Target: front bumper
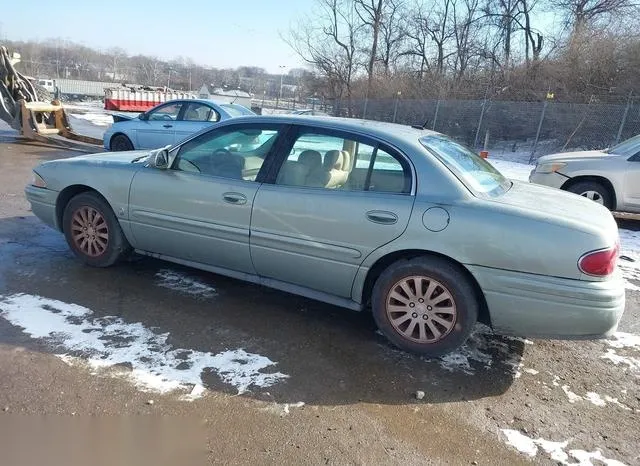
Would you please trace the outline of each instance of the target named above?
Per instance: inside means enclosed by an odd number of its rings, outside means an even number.
[[[58,192],[30,185],[25,188],[25,194],[27,199],[31,205],[31,209],[35,216],[36,216],[46,224],[56,229],[60,229],[57,218],[56,211],[56,201],[58,196]]]
[[[619,273],[605,281],[583,281],[536,275],[475,266],[469,266],[470,270],[478,282],[486,298],[493,328],[500,333],[529,337],[563,339],[595,339],[608,336],[615,332],[625,307],[625,290],[624,281]]]
[[[567,181],[567,177],[556,172],[550,173],[539,173],[534,170],[531,171],[529,178],[529,182],[541,185],[543,185],[555,188],[561,188],[563,184]]]

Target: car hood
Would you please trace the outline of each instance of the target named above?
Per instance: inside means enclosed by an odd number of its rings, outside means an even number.
[[[55,162],[64,163],[70,163],[75,164],[79,163],[86,164],[130,164],[137,161],[141,163],[147,160],[145,159],[154,151],[148,150],[138,150],[134,151],[114,152],[104,152],[79,156],[58,160]]]
[[[604,230],[608,236],[617,234],[617,226],[613,217],[608,209],[586,198],[560,190],[524,182],[514,181],[511,189],[501,196],[491,201],[502,204],[518,211],[523,215],[533,216],[543,221],[556,224],[567,224],[586,232],[597,234],[602,234]]]
[[[582,160],[592,160],[598,158],[603,159],[611,157],[611,155],[601,150],[593,150],[591,151],[581,151],[552,154],[541,157],[538,160],[538,164],[553,162],[560,162]]]

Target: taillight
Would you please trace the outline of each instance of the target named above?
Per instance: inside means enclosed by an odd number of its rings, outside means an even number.
[[[614,247],[602,250],[595,251],[587,253],[581,257],[578,263],[579,269],[585,274],[593,276],[606,276],[612,274],[615,270],[619,253],[619,242]]]

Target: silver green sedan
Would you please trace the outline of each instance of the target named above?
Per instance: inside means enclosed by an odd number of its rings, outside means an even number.
[[[541,186],[509,181],[482,159],[444,135],[419,128],[365,121],[291,115],[237,118],[216,125],[172,147],[159,150],[97,154],[47,162],[37,167],[26,194],[34,213],[47,224],[63,232],[73,253],[89,266],[106,267],[134,252],[268,286],[354,310],[370,310],[381,331],[392,343],[405,350],[436,357],[462,345],[478,320],[487,323],[498,332],[531,337],[568,338],[598,338],[614,333],[625,306],[624,283],[616,267],[619,246],[617,226],[609,210],[587,199]]]

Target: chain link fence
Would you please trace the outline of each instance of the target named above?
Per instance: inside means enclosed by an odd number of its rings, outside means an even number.
[[[542,102],[521,102],[490,100],[424,100],[384,99],[352,100],[350,108],[343,102],[335,102],[331,112],[335,115],[423,126],[448,135],[473,148],[498,152],[518,152],[521,159],[528,153],[528,160],[532,162],[539,157],[550,153],[571,150],[603,149],[640,133],[640,98],[629,97],[617,103],[603,103],[594,98],[588,103],[565,103],[549,100]]]

